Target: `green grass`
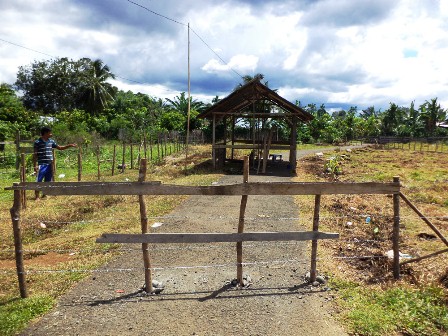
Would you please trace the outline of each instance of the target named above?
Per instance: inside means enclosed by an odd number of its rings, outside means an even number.
[[[372,336],[391,335],[399,333],[410,336],[441,335],[448,331],[448,307],[442,299],[444,297],[442,289],[434,287],[414,288],[398,285],[384,290],[380,288],[376,289],[358,286],[351,282],[339,281],[332,281],[334,288],[339,290],[340,304],[347,309],[344,314],[350,330],[358,335]]]
[[[35,296],[25,299],[15,299],[0,304],[0,335],[7,336],[14,335],[22,329],[30,321],[42,315],[53,307],[55,303],[55,299],[50,296],[42,295],[44,296]]]
[[[32,320],[43,314],[53,307],[58,297],[68,290],[77,282],[90,274],[89,270],[97,268],[118,254],[117,245],[95,243],[95,238],[106,232],[140,232],[139,207],[136,196],[66,196],[50,197],[37,203],[32,199],[33,191],[27,194],[27,208],[22,211],[22,240],[25,250],[39,250],[44,252],[26,253],[25,257],[42,257],[49,261],[42,265],[37,264],[27,265],[27,270],[31,271],[27,276],[29,299],[20,299],[15,269],[11,265],[6,273],[0,273],[0,335],[14,335],[22,329]],[[206,168],[210,165],[202,164],[208,160],[210,149],[204,146],[190,148],[188,174],[185,174],[183,162],[185,156],[181,153],[173,154],[166,162],[160,161],[156,158],[148,164],[147,180],[159,180],[165,183],[207,185],[221,177],[219,172],[210,173]],[[6,251],[14,249],[9,209],[12,205],[12,192],[3,190],[19,179],[14,169],[9,169],[8,173],[3,174],[6,179],[1,179],[0,204],[0,248]],[[75,181],[77,177],[77,151],[57,151],[57,168],[56,181]],[[183,197],[169,196],[147,196],[146,201],[148,217],[165,215],[182,201]],[[111,177],[111,161],[102,165],[102,181],[137,181],[139,170],[127,168],[123,174],[115,169],[115,175]],[[83,162],[83,181],[97,181],[96,155],[84,153]],[[0,254],[0,261],[9,262],[14,260],[13,253],[4,253]],[[62,260],[58,262],[51,262],[53,256],[45,254],[53,250]],[[105,159],[110,155],[112,146],[103,146]],[[58,270],[62,272],[33,272],[34,270]],[[37,224],[42,221],[48,224],[44,229]],[[66,174],[62,180],[57,178],[60,173]],[[73,251],[77,252],[70,257],[67,251]],[[83,272],[70,272],[71,268]],[[33,181],[34,177],[28,176],[28,181]],[[115,163],[121,163],[121,156]],[[130,157],[126,158],[128,164]]]

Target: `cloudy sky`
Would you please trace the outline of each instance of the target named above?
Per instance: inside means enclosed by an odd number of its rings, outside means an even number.
[[[74,59],[85,57],[103,60],[118,77],[113,83],[120,89],[146,93],[161,98],[171,98],[187,89],[188,22],[190,26],[191,91],[194,98],[207,102],[216,95],[224,98],[241,80],[240,75],[264,74],[270,86],[291,102],[325,104],[329,110],[354,106],[362,109],[372,105],[383,110],[392,102],[407,107],[414,99],[417,106],[436,96],[444,108],[448,108],[448,0],[293,0],[289,1],[257,0],[0,0],[0,82],[13,83],[19,66],[54,57],[68,57]]]

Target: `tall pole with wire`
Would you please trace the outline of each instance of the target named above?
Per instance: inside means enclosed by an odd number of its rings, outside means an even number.
[[[185,172],[187,172],[188,151],[189,149],[189,138],[190,118],[191,101],[190,96],[190,29],[189,22],[187,26],[188,32],[188,93],[187,97],[188,101],[187,118],[186,142],[186,149],[185,168]]]

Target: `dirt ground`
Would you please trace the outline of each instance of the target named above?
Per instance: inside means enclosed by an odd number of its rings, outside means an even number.
[[[148,335],[262,335],[347,335],[342,327],[337,324],[331,315],[334,292],[324,285],[314,287],[305,282],[304,276],[309,269],[308,242],[246,242],[243,246],[244,273],[250,276],[252,283],[248,288],[236,289],[229,284],[236,276],[236,245],[227,243],[186,245],[163,244],[150,246],[152,265],[157,268],[153,278],[164,283],[165,289],[160,295],[146,295],[141,291],[144,281],[141,247],[137,245],[125,246],[126,251],[118,258],[80,283],[60,299],[56,307],[37,322],[22,332],[22,335]],[[189,198],[174,211],[159,221],[163,224],[156,228],[152,228],[152,232],[236,232],[241,196],[195,196]],[[245,231],[283,231],[310,230],[297,225],[298,209],[291,196],[249,196],[246,212]],[[271,163],[267,175],[250,175],[250,181],[290,181],[286,165]],[[223,184],[241,183],[242,175],[228,175],[216,183]]]

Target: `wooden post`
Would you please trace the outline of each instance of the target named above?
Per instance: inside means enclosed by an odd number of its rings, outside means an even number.
[[[290,158],[289,158],[291,169],[292,174],[296,175],[297,155],[297,117],[294,116],[292,120],[290,146]]]
[[[97,178],[99,181],[101,176],[100,165],[100,147],[98,144],[97,149]]]
[[[242,288],[243,284],[243,268],[242,264],[243,260],[242,251],[242,242],[237,242],[236,249],[237,247],[237,281]],[[244,231],[245,210],[247,205],[248,195],[242,195],[240,206],[239,220],[238,225],[238,233],[243,233]],[[243,183],[248,183],[249,169],[249,157],[245,155],[244,159],[243,172]]]
[[[153,145],[152,138],[151,134],[149,139],[150,153],[150,161],[154,160],[153,159]],[[145,158],[147,157],[146,154],[147,156],[146,152],[146,148],[145,151]]]
[[[52,166],[52,181],[55,181],[56,171],[56,152],[53,148],[52,150],[53,157]]]
[[[448,246],[448,241],[438,229],[421,213],[412,203],[405,195],[400,192],[399,194],[400,196],[411,209],[418,214],[421,219],[429,226],[444,243],[444,244]]]
[[[234,158],[234,154],[235,136],[235,116],[232,116],[232,120],[231,135],[231,142],[232,146],[231,151],[231,160],[235,159]]]
[[[158,135],[157,138],[157,162],[160,161],[160,135]]]
[[[14,190],[14,201],[13,206],[10,210],[13,228],[15,252],[16,267],[18,279],[21,298],[26,298],[28,297],[24,266],[23,259],[23,251],[22,246],[20,221],[21,201],[21,194],[20,190]],[[18,185],[15,182],[14,185]]]
[[[395,193],[397,194],[393,194],[393,210],[394,214],[393,233],[393,250],[394,254],[393,263],[393,274],[395,279],[400,279],[400,272],[399,249],[399,240],[400,218],[400,208],[399,203],[400,197],[399,193]],[[392,181],[395,183],[400,183],[400,180],[398,176],[394,176]]]
[[[130,147],[130,169],[132,170],[134,168],[133,157],[133,145],[131,142]]]
[[[165,150],[164,152],[166,157],[168,155],[167,146],[167,137],[165,132],[164,134],[164,141]]]
[[[142,248],[143,258],[145,273],[145,292],[150,293],[153,291],[152,282],[151,265],[149,253],[148,249],[149,243],[142,243]],[[148,234],[148,221],[145,200],[143,195],[139,195],[140,214],[141,222],[141,228],[142,234]],[[147,164],[147,159],[142,159],[140,163],[139,174],[138,182],[144,182],[146,178]]]
[[[312,240],[311,257],[310,281],[311,283],[315,281],[316,281],[317,271],[317,252],[318,240],[314,239],[316,240]],[[315,195],[315,205],[314,209],[313,226],[313,231],[318,231],[319,229],[320,211],[320,207],[321,195]]]
[[[115,167],[116,157],[116,145],[114,145],[113,150],[112,166],[112,176],[114,176]]]
[[[25,153],[21,153],[21,162],[20,177],[20,181],[22,182],[26,182],[26,166]],[[21,193],[21,200],[23,209],[26,209],[26,190],[22,190]]]
[[[125,169],[125,143],[123,140],[122,151],[122,164],[121,173],[124,173]]]
[[[212,158],[213,168],[216,169],[216,147],[215,149],[216,141],[216,116],[217,115],[213,114],[212,125]]]
[[[19,171],[20,165],[20,132],[18,131],[17,130],[15,142],[16,148],[16,170]]]
[[[81,147],[79,147],[78,156],[78,181],[79,183],[82,179],[82,151]]]

